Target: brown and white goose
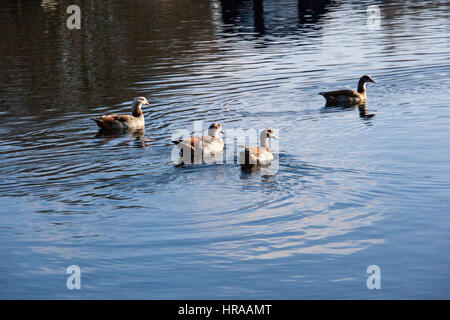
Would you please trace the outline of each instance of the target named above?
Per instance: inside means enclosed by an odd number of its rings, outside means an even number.
[[[318,93],[326,98],[327,105],[345,104],[349,105],[350,104],[362,104],[366,103],[367,98],[366,89],[366,83],[371,82],[376,83],[374,79],[369,75],[364,75],[359,79],[358,86],[357,90],[351,90],[347,89],[334,91],[322,92]]]
[[[184,149],[188,150],[191,154],[205,155],[209,155],[218,153],[223,151],[224,147],[224,142],[218,133],[224,134],[224,131],[219,123],[212,123],[208,129],[208,135],[204,136],[193,136],[173,141],[172,142],[181,150],[182,154]]]
[[[132,115],[116,115],[118,114],[103,115],[97,118],[92,118],[102,130],[112,131],[113,130],[137,130],[145,128],[145,121],[143,113],[141,108],[143,104],[144,105],[151,106],[145,97],[138,97],[133,100],[132,105]]]
[[[242,169],[249,169],[258,165],[266,165],[270,164],[273,159],[273,155],[269,147],[268,140],[269,138],[278,139],[272,129],[265,129],[260,134],[260,146],[258,147],[245,146],[244,151],[240,152],[239,162]]]

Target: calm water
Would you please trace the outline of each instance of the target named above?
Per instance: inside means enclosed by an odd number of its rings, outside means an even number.
[[[143,298],[147,299],[198,298],[246,298],[333,299],[450,298],[450,113],[450,1],[325,1],[241,1],[83,1],[81,30],[66,29],[67,7],[72,1],[1,1],[0,10],[0,298]],[[236,164],[175,167],[171,160],[171,134],[178,129],[193,130],[193,121],[204,121],[204,130],[212,121],[220,121],[225,129],[271,127],[279,131],[279,171],[244,174]],[[99,136],[91,117],[105,113],[128,113],[131,100],[138,95],[146,96],[153,106],[145,108],[146,136]],[[369,85],[367,112],[376,114],[373,118],[362,117],[357,109],[325,109],[320,91],[354,87],[362,74],[371,74],[378,83]],[[81,290],[67,290],[65,270],[70,264],[81,267]],[[367,266],[378,265],[381,270],[381,290],[367,290]],[[367,5],[378,4],[382,12],[380,29],[367,28]]]

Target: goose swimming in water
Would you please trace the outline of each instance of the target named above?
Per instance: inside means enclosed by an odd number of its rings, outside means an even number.
[[[358,86],[357,90],[351,90],[347,89],[334,91],[324,92],[318,93],[326,98],[327,105],[331,105],[344,104],[348,105],[355,104],[362,104],[366,103],[367,98],[366,89],[366,84],[369,82],[376,83],[374,79],[369,75],[364,75],[359,79]]]
[[[222,139],[219,134],[220,133],[225,134],[221,127],[220,123],[214,123],[210,125],[208,131],[208,135],[202,136],[193,136],[186,138],[172,141],[181,151],[182,156],[184,150],[189,151],[193,157],[193,155],[210,155],[218,153],[223,151],[224,147],[224,143]]]
[[[138,97],[133,100],[132,105],[132,115],[116,115],[118,114],[103,115],[97,118],[92,118],[102,130],[112,131],[113,130],[137,130],[145,128],[145,121],[143,113],[141,109],[142,105],[146,105],[150,106],[148,100],[144,97]]]
[[[270,164],[273,159],[273,155],[271,151],[268,143],[268,139],[271,138],[278,140],[273,130],[271,129],[265,129],[260,134],[260,147],[256,147],[246,146],[244,150],[240,153],[239,162],[242,169],[252,168],[256,165],[266,165]]]

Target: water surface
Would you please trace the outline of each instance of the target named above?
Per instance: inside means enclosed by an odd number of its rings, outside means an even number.
[[[449,1],[316,1],[221,1],[84,1],[81,6],[82,18],[81,30],[68,30],[65,23],[70,0],[31,2],[4,1],[0,5],[0,209],[0,298],[94,298],[195,299],[199,298],[372,299],[449,298],[450,118],[448,111],[450,63]],[[204,129],[217,120],[227,129],[272,127],[280,133],[278,167],[269,172],[242,173],[237,163],[177,167],[172,163],[170,138],[176,129],[193,130],[194,121],[203,121]],[[153,107],[145,107],[146,131],[143,138],[131,135],[101,136],[90,117],[106,113],[128,113],[132,98],[146,95]],[[354,87],[362,74],[371,74],[378,84],[369,84],[367,112],[375,117],[362,117],[358,109],[325,108],[320,91]],[[67,290],[65,269],[77,264],[82,270],[82,290]],[[366,286],[368,265],[381,267],[381,290],[369,290]],[[367,5],[379,4],[382,23],[377,30],[367,26]]]

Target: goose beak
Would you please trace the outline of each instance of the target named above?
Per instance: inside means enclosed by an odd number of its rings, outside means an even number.
[[[147,102],[146,105],[151,106],[149,102]]]
[[[270,137],[276,140],[279,140],[279,138],[275,136],[272,136]]]
[[[224,134],[224,131],[222,130],[220,130],[220,133]]]
[[[372,78],[370,78],[370,79],[372,83],[376,83],[376,81]]]

